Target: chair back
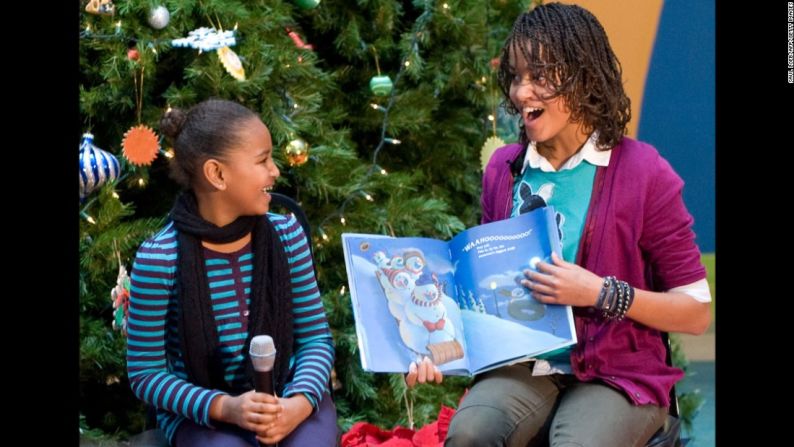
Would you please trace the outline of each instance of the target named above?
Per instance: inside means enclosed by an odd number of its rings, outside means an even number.
[[[311,227],[305,213],[297,201],[296,201],[290,197],[280,193],[270,193],[271,197],[271,209],[273,204],[274,205],[280,206],[286,209],[293,214],[301,225],[307,238],[311,250],[313,255],[311,239]]]

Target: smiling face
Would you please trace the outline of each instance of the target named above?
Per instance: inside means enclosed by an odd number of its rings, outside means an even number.
[[[280,173],[272,158],[272,143],[269,131],[259,118],[252,118],[242,122],[237,131],[237,143],[227,150],[221,162],[223,166],[226,189],[222,192],[224,201],[234,213],[241,216],[254,215],[263,215],[268,211],[271,198],[269,192],[274,186]]]
[[[509,74],[511,78],[509,92],[509,96],[512,103],[518,111],[523,121],[526,136],[531,141],[554,145],[556,140],[566,140],[579,134],[580,123],[571,122],[571,111],[562,96],[553,97],[555,92],[551,84],[545,77],[532,71],[527,61],[516,46],[511,46],[509,53]],[[532,47],[527,43],[527,49]]]
[[[438,296],[438,290],[435,284],[426,284],[424,285],[417,285],[414,289],[413,293],[415,298],[420,301],[431,302],[435,300]]]
[[[402,271],[395,274],[392,280],[392,286],[397,289],[402,290],[408,289],[411,282],[410,276],[406,271]]]
[[[416,255],[412,255],[406,258],[406,263],[405,268],[414,273],[420,273],[425,265],[424,261],[421,256]]]

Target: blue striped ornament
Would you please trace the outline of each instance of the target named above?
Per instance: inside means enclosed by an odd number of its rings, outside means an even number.
[[[90,133],[84,133],[80,145],[80,156],[79,160],[80,180],[80,200],[83,200],[95,190],[102,186],[105,182],[114,180],[118,178],[120,173],[120,164],[115,156],[97,147],[93,143],[93,135]]]

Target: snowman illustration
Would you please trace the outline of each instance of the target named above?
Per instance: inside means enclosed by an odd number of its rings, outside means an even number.
[[[395,319],[402,320],[405,318],[404,309],[406,303],[410,298],[412,289],[414,285],[414,281],[410,273],[404,269],[397,269],[383,268],[375,273],[376,277],[386,296],[390,312]]]
[[[417,250],[408,250],[403,253],[403,257],[405,262],[405,268],[411,275],[414,281],[418,280],[421,275],[426,263],[422,252]]]
[[[379,269],[388,268],[389,260],[385,252],[381,250],[378,251],[373,254],[373,260]]]
[[[405,262],[403,256],[399,255],[394,255],[396,256],[392,257],[389,263],[388,267],[392,269],[403,269],[405,265]]]
[[[412,349],[422,354],[430,355],[437,366],[463,357],[462,347],[456,339],[456,331],[447,313],[447,306],[456,306],[455,302],[444,293],[436,275],[425,272],[418,279],[405,306],[405,318],[399,325],[400,334],[404,342]]]

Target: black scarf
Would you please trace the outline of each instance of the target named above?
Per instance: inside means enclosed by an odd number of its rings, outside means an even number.
[[[292,353],[293,336],[292,325],[293,321],[289,269],[283,245],[273,225],[266,216],[243,216],[221,228],[199,216],[196,198],[192,192],[185,192],[177,198],[170,215],[178,231],[178,267],[177,282],[178,304],[178,327],[183,358],[190,382],[203,387],[237,393],[253,389],[253,370],[248,354],[252,336],[265,334],[272,336],[277,352],[273,373],[276,393],[281,394],[289,373],[289,359]],[[248,380],[242,387],[234,388],[225,381],[217,330],[211,307],[208,278],[206,272],[201,242],[205,240],[214,243],[229,243],[240,239],[252,231],[253,270],[250,291],[248,334],[243,350],[245,369]]]

